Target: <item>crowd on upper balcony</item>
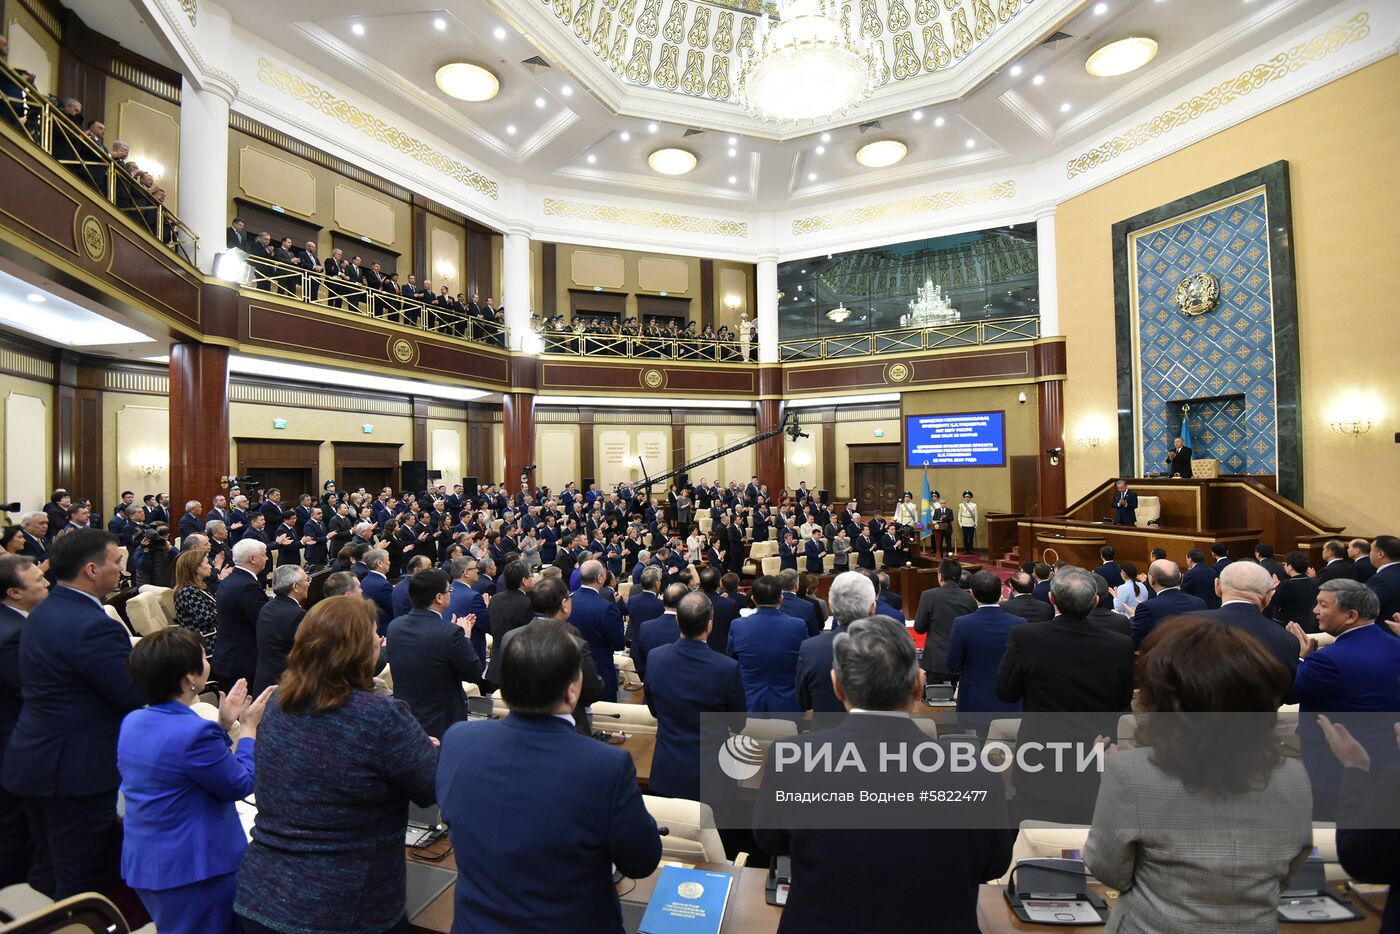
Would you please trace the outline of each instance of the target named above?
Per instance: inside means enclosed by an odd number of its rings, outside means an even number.
[[[564,315],[544,316],[536,314],[531,317],[530,327],[543,338],[546,352],[598,353],[619,356],[699,358],[723,361],[745,361],[749,359],[752,329],[746,317],[733,331],[728,325],[705,324],[702,328],[692,319],[682,324],[680,318],[652,317],[640,322],[635,316],[625,318],[578,314],[566,321]]]
[[[191,252],[168,211],[162,211],[167,194],[154,175],[130,160],[131,148],[126,140],[106,141],[107,128],[101,120],[84,118],[84,104],[76,98],[45,95],[35,87],[35,74],[24,69],[11,67],[8,62],[8,39],[0,34],[0,92],[3,97],[0,118],[23,131],[39,144],[44,145],[42,121],[43,108],[36,103],[46,99],[63,119],[55,119],[46,149],[69,171],[113,201],[117,207],[192,262]]]

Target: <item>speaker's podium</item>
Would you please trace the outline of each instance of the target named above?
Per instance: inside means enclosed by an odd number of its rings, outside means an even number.
[[[1208,550],[1213,543],[1224,543],[1232,558],[1251,557],[1256,542],[1271,544],[1279,555],[1298,549],[1319,560],[1323,542],[1343,532],[1277,493],[1273,475],[1229,475],[1190,479],[1143,478],[1130,481],[1130,489],[1138,494],[1137,525],[1127,526],[1112,525],[1112,498],[1117,478],[1109,478],[1058,516],[988,515],[992,554],[1017,550],[1021,558],[1053,564],[1058,560],[1091,568],[1101,563],[1099,548],[1111,544],[1119,559],[1134,561],[1144,568],[1154,548],[1163,548],[1170,559],[1184,564],[1189,549]]]

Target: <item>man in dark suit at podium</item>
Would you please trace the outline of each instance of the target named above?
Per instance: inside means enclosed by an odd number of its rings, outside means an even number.
[[[1136,511],[1138,504],[1138,497],[1136,493],[1128,489],[1127,480],[1121,479],[1117,481],[1115,491],[1112,496],[1114,515],[1114,525],[1132,526],[1136,524]]]
[[[1185,446],[1183,438],[1177,437],[1173,443],[1173,449],[1169,451],[1165,459],[1168,466],[1168,478],[1178,476],[1189,479],[1192,477],[1192,448]]]

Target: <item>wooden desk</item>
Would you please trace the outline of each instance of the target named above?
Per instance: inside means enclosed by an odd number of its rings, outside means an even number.
[[[1062,926],[1025,923],[1016,918],[1005,898],[1003,887],[999,885],[982,885],[979,892],[978,921],[982,934],[997,934],[1022,931],[1043,932],[1075,930],[1092,931],[1093,927],[1066,928]],[[1328,934],[1375,934],[1380,928],[1380,910],[1384,909],[1382,900],[1374,913],[1365,906],[1356,904],[1361,900],[1353,894],[1346,893],[1348,899],[1363,917],[1357,921],[1322,925],[1310,924],[1281,924],[1280,931],[1284,934],[1317,934],[1324,931]],[[1106,890],[1102,885],[1094,884],[1090,887],[1101,897],[1105,897]],[[1342,883],[1336,883],[1333,888],[1343,892]],[[1111,908],[1113,900],[1106,898]]]
[[[737,879],[729,900],[721,932],[725,934],[769,934],[777,931],[782,909],[767,904],[765,898],[766,869],[747,867],[735,869],[732,865],[701,863],[694,867],[710,871],[737,873]],[[455,886],[446,891],[411,920],[411,930],[416,934],[450,934],[455,906]],[[652,894],[661,868],[646,879],[634,880],[624,879],[617,887],[621,901],[645,906]],[[446,857],[438,862],[429,864],[456,871],[456,861],[449,844],[445,840],[422,852],[431,856],[447,851]]]
[[[1140,568],[1148,566],[1151,549],[1158,547],[1165,549],[1169,558],[1185,567],[1187,551],[1193,548],[1208,552],[1214,542],[1224,543],[1232,554],[1250,552],[1260,535],[1260,529],[1221,529],[1203,531],[1187,528],[1119,526],[1054,518],[1025,518],[1018,520],[1019,552],[1022,558],[1052,564],[1057,560],[1064,560],[1088,569],[1100,565],[1099,548],[1106,544],[1114,547],[1119,558],[1136,562]]]

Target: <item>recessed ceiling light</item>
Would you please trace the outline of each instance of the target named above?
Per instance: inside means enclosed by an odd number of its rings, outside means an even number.
[[[596,155],[590,153],[587,157],[587,162],[590,164],[595,164],[597,160]]]
[[[505,29],[501,27],[496,27],[493,32],[494,37],[498,40],[504,40],[507,34]]]
[[[1045,81],[1044,74],[1036,74],[1032,80],[1032,83],[1037,86],[1043,85]]]
[[[563,96],[567,97],[572,95],[573,89],[571,85],[565,84],[560,87],[560,92]]]
[[[1020,75],[1023,71],[1022,67],[1018,64],[1011,67],[1010,72],[1011,76],[1016,77]]]
[[[965,143],[965,147],[970,149],[975,147],[975,139],[968,139]]]
[[[1159,47],[1155,40],[1145,37],[1127,37],[1107,43],[1090,54],[1085,64],[1086,71],[1092,76],[1101,77],[1111,77],[1126,74],[1144,66],[1156,56]]]
[[[881,168],[893,165],[903,160],[907,153],[907,145],[899,140],[887,139],[873,141],[862,146],[856,153],[855,159],[860,165],[871,168]]]
[[[825,132],[821,134],[821,142],[830,142],[831,138],[831,134],[829,132]]]
[[[1068,102],[1063,102],[1059,109],[1061,113],[1068,113],[1071,109],[1071,104]]]
[[[357,22],[352,24],[351,29],[352,33],[357,36],[363,36],[365,33],[365,26],[361,23]]]
[[[728,179],[729,184],[737,184],[737,177],[732,175]]]
[[[658,130],[658,124],[654,122],[648,124],[648,131],[655,134]]]
[[[934,123],[935,127],[941,127],[945,124],[945,120],[942,116],[935,118]]]
[[[537,108],[544,108],[546,105],[546,100],[542,97],[537,97],[534,102]]]
[[[516,125],[511,124],[506,126],[506,132],[511,135],[515,135],[517,131]]]
[[[809,182],[814,182],[817,178],[817,174],[814,172],[810,172],[807,177]]]
[[[446,29],[447,23],[445,19],[439,17],[434,19],[433,24],[434,28],[439,31],[442,31]]]
[[[435,80],[439,88],[445,93],[457,99],[472,102],[479,102],[492,99],[498,94],[500,87],[499,79],[492,71],[478,64],[467,62],[454,62],[443,66],[436,71]]]
[[[45,296],[37,293],[31,293],[27,295],[27,300],[32,303],[43,303],[47,300]]]
[[[912,114],[912,118],[917,121],[922,120],[923,116],[923,110],[915,110]]]
[[[822,145],[818,145],[815,149],[815,153],[819,155],[824,154],[826,150],[826,147]]]
[[[726,143],[730,146],[737,146],[737,137],[733,136],[729,136]]]
[[[1094,6],[1093,11],[1096,15],[1103,15],[1108,12],[1108,4],[1104,2],[1099,2]]]
[[[630,140],[630,132],[626,131],[622,131],[619,138],[623,141],[627,141]]]
[[[669,176],[677,176],[686,174],[694,170],[698,160],[694,153],[684,149],[671,147],[656,150],[648,156],[648,165],[657,173]]]
[[[728,151],[728,156],[733,157],[737,156],[737,149],[731,147]]]

